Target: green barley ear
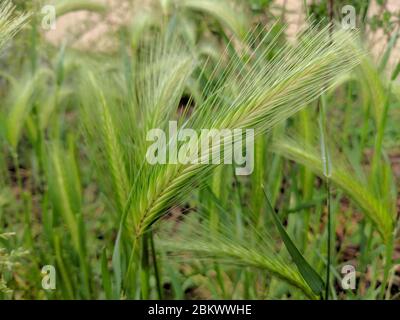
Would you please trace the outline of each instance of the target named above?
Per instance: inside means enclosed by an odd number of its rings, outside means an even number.
[[[115,118],[112,116],[113,111],[99,87],[99,80],[95,78],[93,74],[89,74],[89,79],[92,89],[92,94],[95,95],[98,93],[100,102],[99,109],[91,113],[86,109],[83,111],[87,112],[83,115],[87,118],[97,118],[96,126],[87,128],[89,130],[94,130],[93,134],[101,141],[101,145],[104,151],[105,158],[110,175],[112,186],[115,191],[115,203],[117,208],[121,212],[127,197],[127,192],[129,188],[128,177],[124,160],[124,155],[119,134],[118,125]]]
[[[24,125],[32,109],[35,95],[43,91],[45,87],[44,84],[49,79],[49,75],[47,69],[41,69],[33,76],[20,78],[18,82],[14,82],[8,94],[8,98],[6,102],[7,108],[5,123],[6,123],[5,132],[8,142],[15,151],[21,139],[23,133]]]
[[[359,61],[359,55],[348,49],[349,43],[356,41],[353,34],[340,31],[334,33],[332,42],[327,28],[319,31],[312,29],[304,33],[297,44],[293,47],[289,45],[285,46],[271,59],[266,59],[277,43],[272,42],[267,49],[255,48],[252,58],[230,57],[223,79],[212,92],[206,92],[208,98],[198,106],[184,125],[199,132],[201,128],[228,129],[254,129],[257,136],[271,130],[274,126],[290,117],[309,103],[313,101],[332,86],[335,79],[353,68]],[[194,164],[186,165],[148,165],[143,154],[143,166],[136,184],[132,186],[131,195],[126,208],[132,213],[136,235],[139,239],[149,226],[158,219],[173,205],[182,199],[182,196],[190,192],[197,181],[212,171],[215,166]],[[220,145],[222,149],[226,139],[221,139]]]
[[[364,213],[374,224],[382,237],[385,244],[389,242],[394,229],[394,215],[391,209],[387,206],[386,202],[379,199],[369,187],[357,177],[345,159],[341,158],[339,155],[335,155],[335,160],[331,167],[331,175],[329,181],[341,189],[362,209]],[[275,141],[272,149],[279,154],[287,158],[305,166],[321,177],[325,177],[324,170],[324,165],[320,155],[316,148],[290,137],[286,137]]]
[[[25,24],[30,14],[15,14],[15,6],[8,0],[5,1],[1,1],[0,8],[0,50],[4,46],[6,42],[10,40]]]
[[[54,218],[65,226],[66,234],[70,238],[74,249],[78,257],[81,268],[80,277],[83,290],[86,296],[90,295],[90,276],[91,272],[87,257],[87,244],[85,240],[85,230],[83,222],[81,181],[79,172],[77,168],[76,157],[74,149],[75,142],[71,134],[68,138],[68,149],[65,149],[59,141],[55,141],[48,147],[48,173],[47,177],[49,188],[49,195],[52,206]]]
[[[30,106],[28,102],[32,92],[33,84],[28,84],[23,89],[22,96],[16,99],[16,107],[10,110],[5,121],[6,125],[5,134],[12,147],[15,149],[17,145],[20,132],[23,122],[18,119],[27,115]],[[22,27],[26,24],[30,14],[25,14],[15,13],[15,6],[8,0],[0,2],[0,51],[9,40],[18,33]],[[0,119],[1,123],[4,119]]]
[[[213,260],[230,265],[234,265],[242,268],[246,267],[256,269],[267,272],[271,276],[275,277],[300,290],[311,299],[317,299],[318,297],[309,286],[295,266],[286,258],[281,254],[277,253],[273,245],[275,242],[268,231],[265,227],[256,227],[256,223],[246,218],[245,228],[244,232],[239,235],[233,231],[236,227],[235,218],[228,215],[217,231],[214,229],[210,229],[210,222],[207,216],[201,213],[185,217],[185,221],[177,228],[173,227],[171,232],[167,223],[161,232],[159,236],[158,246],[166,250],[171,255],[178,259],[186,261],[193,259],[198,259]]]
[[[131,238],[131,253],[124,277],[126,284],[131,282],[131,272],[136,266],[134,257],[138,254],[142,238],[152,225],[165,215],[171,207],[180,203],[205,178],[211,174],[218,165],[201,163],[201,154],[214,154],[219,147],[224,152],[224,147],[232,137],[222,137],[219,142],[194,155],[197,161],[187,164],[151,164],[146,161],[147,148],[150,144],[146,140],[147,130],[154,128],[166,129],[169,121],[176,119],[184,89],[192,77],[196,62],[180,43],[180,39],[170,39],[171,33],[166,33],[167,38],[149,39],[155,48],[143,48],[143,57],[149,57],[135,62],[135,73],[131,76],[135,94],[125,100],[120,94],[115,95],[111,89],[126,88],[126,83],[117,76],[110,74],[99,75],[100,83],[105,84],[112,78],[113,86],[99,86],[99,91],[107,92],[106,98],[112,111],[110,115],[122,125],[115,126],[123,161],[113,161],[108,167],[122,170],[125,164],[129,186],[125,189],[127,197],[123,207],[121,223]],[[213,79],[205,87],[202,97],[192,110],[178,119],[178,128],[191,128],[198,134],[203,129],[253,129],[257,137],[264,134],[314,101],[325,91],[329,90],[337,78],[348,72],[359,63],[359,53],[347,49],[356,39],[356,34],[338,30],[331,35],[327,27],[322,29],[312,28],[301,35],[295,45],[287,44],[277,50],[279,40],[268,32],[259,37],[257,43],[268,43],[268,45],[251,47],[251,52],[225,52],[220,59],[225,71],[215,84]],[[88,100],[87,119],[89,126],[99,129],[101,121],[93,115],[102,108],[102,98],[96,101],[83,91],[82,100]],[[190,142],[192,149],[202,150],[197,140]],[[110,175],[108,170],[100,174],[103,178]],[[109,199],[115,194],[117,190],[110,190]],[[99,154],[107,153],[107,148],[103,148]]]

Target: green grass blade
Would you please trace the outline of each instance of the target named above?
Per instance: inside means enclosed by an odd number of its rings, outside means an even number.
[[[305,259],[292,241],[282,225],[270,201],[264,188],[263,187],[266,200],[270,211],[276,226],[287,249],[302,276],[312,290],[317,296],[321,296],[325,286],[324,282],[320,276]]]
[[[105,295],[107,299],[112,299],[113,295],[112,291],[112,287],[110,271],[109,272],[108,265],[107,252],[106,248],[103,248],[101,256],[101,266],[102,282]]]

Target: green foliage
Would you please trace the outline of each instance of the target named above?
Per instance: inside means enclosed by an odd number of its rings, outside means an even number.
[[[28,253],[27,251],[20,248],[8,252],[6,248],[3,248],[0,244],[0,297],[8,297],[12,294],[12,290],[8,287],[7,288],[7,283],[6,278],[10,278],[10,276],[15,269],[21,265],[20,262]],[[5,234],[0,234],[0,239],[2,242],[6,240],[15,235],[11,233]]]

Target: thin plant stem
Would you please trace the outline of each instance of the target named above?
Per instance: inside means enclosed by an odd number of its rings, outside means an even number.
[[[380,292],[380,299],[385,299],[386,287],[389,281],[389,276],[390,270],[392,266],[393,261],[392,256],[394,244],[394,239],[393,234],[388,242],[385,246],[385,259],[384,274]]]
[[[323,168],[323,174],[325,178],[325,182],[327,194],[327,199],[326,203],[327,207],[327,255],[326,278],[325,299],[328,300],[329,298],[330,271],[331,261],[331,201],[330,184],[331,168],[330,157],[327,143],[326,138],[326,125],[325,120],[326,118],[325,113],[326,103],[326,98],[323,94],[320,100],[319,99],[317,107],[319,112],[320,145],[321,149],[321,156]]]
[[[142,299],[149,299],[150,287],[150,277],[149,256],[149,251],[148,247],[149,241],[149,234],[145,233],[142,238],[141,249],[141,287]]]
[[[158,296],[159,299],[162,300],[162,295],[161,280],[158,265],[155,247],[154,240],[153,232],[151,230],[150,233],[150,241],[152,258],[154,267],[154,271],[156,280],[156,284]]]
[[[331,201],[330,182],[328,177],[326,180],[327,202],[326,200],[327,210],[327,238],[327,260],[326,281],[326,287],[325,296],[326,300],[329,300],[330,275],[331,257]]]

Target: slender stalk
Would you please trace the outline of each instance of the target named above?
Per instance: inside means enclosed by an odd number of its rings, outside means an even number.
[[[385,246],[385,259],[384,274],[380,292],[380,299],[385,299],[386,287],[389,281],[389,276],[390,270],[392,266],[393,260],[392,256],[394,244],[394,239],[393,234],[390,238],[390,239],[386,245]]]
[[[327,300],[329,300],[330,275],[331,257],[331,201],[330,182],[328,177],[326,180],[327,199],[326,203],[327,207],[327,217],[328,215],[327,230],[327,261],[326,279],[325,298]]]
[[[149,241],[149,234],[145,233],[142,238],[141,255],[141,289],[142,299],[149,299],[150,289],[150,277],[149,256],[149,251],[148,247]]]
[[[303,200],[307,202],[312,201],[313,195],[313,191],[314,175],[310,169],[305,166],[302,170],[302,178]],[[312,130],[311,121],[311,109],[305,109],[300,112],[301,130],[304,140],[308,143],[312,143],[313,134]],[[302,218],[303,227],[304,231],[301,236],[301,247],[304,252],[307,244],[307,237],[310,226],[310,222],[311,208],[305,208]]]
[[[161,279],[159,271],[157,259],[154,241],[153,231],[150,231],[150,241],[152,258],[154,267],[154,271],[156,280],[156,284],[157,288],[158,297],[161,301],[163,298],[162,294]]]
[[[140,241],[143,241],[143,237],[137,238],[139,237],[135,236],[132,245],[131,251],[129,257],[128,264],[126,272],[121,290],[125,289],[131,293],[132,294],[135,289],[135,282],[136,275],[134,272],[137,268],[138,267],[138,263],[137,262],[140,257]]]
[[[327,209],[327,255],[326,278],[325,297],[327,301],[329,298],[330,270],[331,264],[331,201],[330,184],[331,168],[330,157],[326,139],[326,122],[325,124],[326,117],[325,115],[326,99],[325,95],[322,95],[321,100],[322,104],[318,99],[319,120],[320,138],[321,155],[323,170],[323,174],[325,178],[326,189],[327,193],[327,203],[326,201]]]

